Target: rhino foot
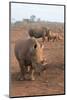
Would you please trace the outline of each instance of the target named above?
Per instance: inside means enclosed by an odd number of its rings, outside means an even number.
[[[33,77],[30,79],[33,81],[36,79]]]
[[[16,78],[17,80],[18,81],[22,81],[26,79],[20,74],[19,75],[18,74]]]

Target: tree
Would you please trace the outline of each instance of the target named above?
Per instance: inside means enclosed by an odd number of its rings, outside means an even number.
[[[31,15],[33,16],[30,16],[30,21],[33,21],[31,22],[35,21],[36,16],[35,15]]]

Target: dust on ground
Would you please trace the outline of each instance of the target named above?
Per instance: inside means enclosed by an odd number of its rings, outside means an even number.
[[[16,77],[20,70],[19,67],[19,65],[15,57],[14,52],[14,48],[16,40],[21,39],[28,37],[27,31],[23,28],[21,29],[17,29],[16,31],[16,29],[11,31],[11,42],[10,40],[11,46],[11,51],[10,66],[10,79],[11,77],[10,82],[10,96],[13,96],[11,97],[16,96],[14,97],[19,96],[29,96],[44,95],[60,94],[64,94],[64,43],[63,39],[61,42],[60,40],[58,41],[52,42],[51,40],[50,42],[46,41],[44,43],[44,54],[47,60],[46,70],[39,76],[41,77],[36,77],[38,78],[34,81],[18,81],[17,82]]]

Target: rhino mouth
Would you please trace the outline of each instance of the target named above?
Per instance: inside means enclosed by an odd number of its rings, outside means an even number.
[[[42,60],[41,63],[42,65],[44,62],[44,60]]]

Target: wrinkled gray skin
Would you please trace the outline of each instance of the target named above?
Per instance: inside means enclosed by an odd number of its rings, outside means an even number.
[[[36,41],[33,39],[28,39],[26,40],[21,40],[16,43],[15,48],[15,55],[17,60],[18,60],[20,68],[20,74],[17,78],[19,79],[17,80],[25,80],[25,75],[28,71],[28,67],[30,66],[30,70],[29,71],[31,78],[31,80],[35,80],[35,76],[34,78],[35,74],[34,76],[35,72],[40,74],[40,72],[44,70],[45,66],[42,64],[43,62],[42,60],[39,64],[37,61],[38,60],[34,58],[36,58],[36,50],[37,46],[38,46]]]
[[[29,29],[29,31],[28,32],[30,37],[41,38],[42,38],[42,39],[44,43],[45,37],[46,36],[48,31],[47,28],[43,27],[42,28],[38,29],[40,28],[33,28]]]

